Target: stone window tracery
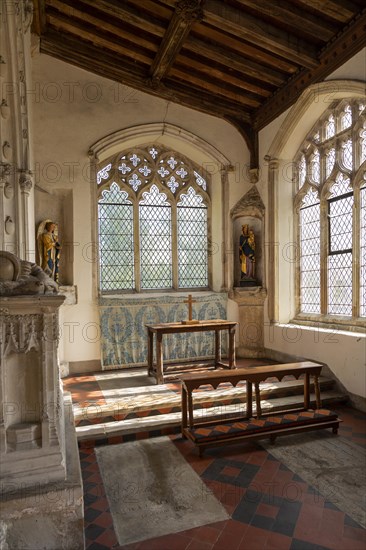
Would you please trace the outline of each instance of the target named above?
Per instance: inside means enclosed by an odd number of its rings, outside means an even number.
[[[208,179],[203,171],[185,156],[155,144],[147,146],[123,152],[101,165],[97,174],[99,223],[98,227],[99,241],[99,273],[100,291],[104,293],[130,291],[162,290],[186,288],[209,288],[208,238],[209,234],[209,211],[210,201]]]
[[[366,316],[366,250],[365,159],[365,115],[364,106],[359,100],[347,101],[343,100],[333,104],[308,135],[300,148],[295,160],[296,168],[296,181],[295,208],[298,214],[299,264],[297,280],[298,292],[298,314],[307,316],[322,315],[359,318]]]

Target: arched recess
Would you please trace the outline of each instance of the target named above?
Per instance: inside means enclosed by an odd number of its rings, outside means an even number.
[[[366,86],[365,82],[353,80],[329,80],[311,86],[305,90],[290,111],[278,131],[264,159],[268,164],[268,231],[267,235],[268,249],[268,284],[268,316],[270,322],[287,322],[294,316],[295,298],[295,277],[294,273],[296,256],[295,235],[293,219],[293,158],[305,137],[320,117],[336,100],[350,98],[366,98]]]
[[[212,213],[212,245],[211,249],[212,259],[212,290],[219,291],[227,288],[227,266],[222,260],[222,250],[228,250],[228,231],[227,222],[229,215],[229,208],[227,200],[228,194],[225,190],[228,182],[227,175],[231,168],[230,162],[223,154],[210,144],[196,135],[180,127],[165,123],[153,123],[126,128],[105,136],[90,146],[88,153],[91,163],[91,173],[96,175],[101,164],[106,159],[125,149],[155,143],[172,149],[184,155],[200,166],[211,177],[211,191]],[[93,220],[97,220],[97,186],[93,185],[92,194]],[[96,223],[92,223],[92,241],[97,243],[97,230]],[[95,293],[97,294],[97,265],[95,265],[93,271]]]

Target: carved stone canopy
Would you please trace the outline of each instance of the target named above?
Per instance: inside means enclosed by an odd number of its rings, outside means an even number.
[[[236,204],[231,211],[231,218],[234,219],[241,216],[250,215],[261,218],[263,218],[265,210],[265,207],[257,188],[254,184],[249,190]]]

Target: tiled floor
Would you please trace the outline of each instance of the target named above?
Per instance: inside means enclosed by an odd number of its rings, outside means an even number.
[[[335,505],[336,488],[330,488],[329,494],[324,498],[292,471],[257,444],[249,443],[206,451],[203,458],[199,458],[196,450],[191,442],[184,440],[178,435],[171,435],[172,440],[185,458],[229,512],[231,519],[182,532],[122,547],[118,545],[104,488],[93,448],[81,448],[80,455],[84,484],[85,506],[85,525],[86,547],[90,550],[120,549],[131,550],[257,550],[268,549],[289,550],[364,550],[366,546],[366,531]],[[339,430],[339,437],[344,437],[366,448],[366,415],[347,407],[343,407],[337,410],[343,421]],[[140,439],[145,434],[138,434]]]

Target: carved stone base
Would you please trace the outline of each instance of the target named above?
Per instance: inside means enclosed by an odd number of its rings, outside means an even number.
[[[264,343],[264,304],[267,294],[266,288],[258,287],[235,287],[229,297],[235,301],[239,307],[239,328],[237,331],[237,340],[238,344],[237,353],[237,357],[248,357],[259,358],[265,356]]]

